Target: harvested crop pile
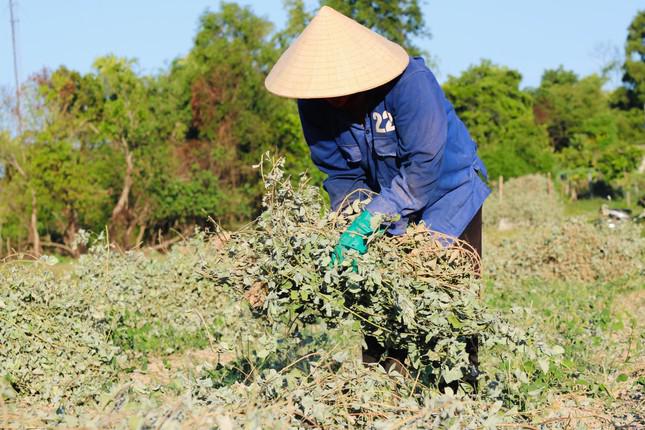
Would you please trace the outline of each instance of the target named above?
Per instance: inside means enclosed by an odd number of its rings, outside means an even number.
[[[518,278],[539,278],[545,280],[577,281],[606,281],[645,272],[645,238],[641,237],[639,226],[632,223],[622,223],[612,230],[602,223],[591,223],[579,218],[572,218],[565,222],[547,224],[541,228],[532,229],[502,240],[497,246],[491,247],[486,259],[486,268],[494,279],[512,281]]]
[[[564,210],[563,205],[555,191],[548,192],[548,179],[541,175],[529,175],[508,180],[504,185],[503,195],[500,199],[499,189],[495,191],[487,200],[484,206],[484,215],[483,220],[486,226],[503,229],[510,229],[518,227],[540,226],[550,222],[558,222],[564,218]]]
[[[187,373],[179,376],[173,390],[152,387],[126,385],[115,388],[104,396],[97,407],[85,409],[80,415],[55,415],[40,409],[9,409],[4,422],[11,427],[41,428],[46,421],[49,428],[58,423],[62,428],[200,429],[205,428],[235,429],[239,428],[262,429],[343,428],[387,429],[394,428],[420,429],[435,428],[491,428],[498,423],[510,425],[519,419],[517,412],[504,410],[500,402],[487,402],[441,394],[427,389],[417,381],[387,374],[378,366],[366,367],[356,360],[344,360],[340,353],[335,359],[329,356],[318,359],[316,365],[304,370],[295,366],[280,372],[269,368],[245,383],[237,383],[222,387],[214,387],[208,372],[214,372],[214,366],[205,363],[197,379],[190,379]],[[4,417],[0,401],[0,420]]]
[[[108,332],[113,340],[124,348],[139,353],[158,349],[168,354],[181,349],[183,343],[205,347],[210,343],[204,327],[216,329],[235,323],[234,319],[220,319],[229,314],[238,314],[242,311],[234,296],[219,288],[212,288],[212,284],[204,278],[201,268],[215,252],[203,233],[198,233],[162,258],[149,258],[141,252],[120,253],[112,250],[99,240],[87,255],[82,256],[72,273],[68,277],[74,289],[80,292],[84,307],[99,320],[101,330]]]
[[[322,319],[332,327],[350,318],[360,321],[363,334],[374,337],[387,349],[406,349],[409,353],[407,365],[422,372],[426,381],[436,383],[456,381],[474,371],[469,364],[466,343],[470,337],[479,336],[486,350],[502,344],[505,351],[520,351],[528,357],[548,362],[551,351],[544,345],[537,346],[531,337],[512,329],[482,307],[478,299],[479,281],[474,273],[476,258],[470,250],[460,246],[442,246],[444,239],[420,227],[411,226],[404,237],[373,237],[367,254],[362,256],[355,254],[346,258],[342,267],[330,267],[330,254],[340,233],[360,210],[362,204],[355,202],[342,213],[324,214],[318,190],[301,181],[295,190],[289,180],[284,180],[278,164],[265,179],[267,193],[264,200],[265,210],[254,229],[248,229],[233,235],[211,273],[218,284],[226,284],[247,296],[262,296],[258,311],[275,324],[291,327],[295,331],[304,324]],[[501,374],[487,377],[510,379]],[[499,388],[499,379],[491,385]],[[462,384],[462,389],[469,390],[468,384]]]

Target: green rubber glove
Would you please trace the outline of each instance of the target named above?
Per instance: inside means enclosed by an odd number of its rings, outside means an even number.
[[[338,244],[335,248],[331,256],[331,265],[340,264],[344,261],[343,252],[352,248],[361,254],[365,254],[367,251],[366,238],[373,233],[372,225],[372,215],[367,211],[363,211],[352,223],[340,237]]]

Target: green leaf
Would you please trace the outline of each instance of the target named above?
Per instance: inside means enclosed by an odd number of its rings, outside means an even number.
[[[458,380],[463,377],[463,373],[459,367],[453,367],[447,371],[442,373],[442,375],[446,383],[450,383],[454,381]]]
[[[447,317],[447,319],[453,328],[458,329],[462,328],[464,326],[463,325],[459,319],[453,314],[449,314]]]

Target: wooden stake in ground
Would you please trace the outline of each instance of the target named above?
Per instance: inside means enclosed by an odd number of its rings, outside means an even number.
[[[552,194],[553,185],[550,171],[547,175],[547,194],[550,195]]]
[[[34,190],[31,191],[32,197],[32,202],[30,222],[29,230],[33,251],[32,251],[35,256],[38,257],[42,254],[42,250],[38,231],[37,210],[37,203],[36,194]]]
[[[500,175],[498,179],[498,184],[499,198],[500,202],[503,201],[503,191],[504,181],[503,176]]]

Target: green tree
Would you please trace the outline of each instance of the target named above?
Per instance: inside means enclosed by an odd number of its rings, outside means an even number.
[[[350,17],[394,42],[398,43],[407,49],[411,55],[422,55],[427,54],[413,43],[413,38],[430,37],[430,33],[425,22],[418,0],[399,0],[395,1],[379,0],[320,0],[320,6],[327,5]]]
[[[63,215],[51,210],[52,203],[60,197],[56,193],[60,188],[51,189],[47,186],[42,186],[42,177],[50,173],[50,165],[43,168],[33,161],[43,148],[42,142],[47,134],[42,131],[53,132],[62,124],[54,120],[57,116],[55,111],[50,111],[40,93],[41,84],[47,80],[47,73],[42,73],[34,76],[22,85],[23,99],[28,101],[30,120],[23,122],[24,127],[21,134],[11,137],[7,132],[0,136],[0,161],[4,165],[0,189],[0,202],[4,203],[0,209],[0,222],[5,238],[12,241],[18,250],[24,250],[23,241],[27,237],[33,255],[38,256],[41,252],[41,234],[48,234],[47,227],[53,223],[53,218],[64,219]],[[55,166],[55,154],[49,153],[43,159],[51,158]],[[65,186],[74,187],[65,182],[65,178],[61,178],[61,183]]]
[[[100,110],[97,115],[92,116],[96,133],[94,140],[106,144],[119,161],[117,171],[120,177],[120,182],[114,189],[112,196],[115,201],[110,214],[110,228],[112,237],[126,247],[133,245],[141,236],[146,227],[146,220],[155,202],[155,195],[150,192],[152,187],[160,176],[164,176],[171,156],[167,138],[172,131],[174,124],[161,121],[157,113],[161,101],[157,96],[156,82],[152,79],[138,76],[134,70],[135,62],[111,56],[96,59],[94,65],[95,72],[91,78],[97,82],[101,91]]]
[[[639,148],[642,152],[645,148],[645,24],[645,11],[639,11],[633,19],[628,29],[624,51],[623,76],[623,86],[617,89],[612,96],[612,105],[617,108],[614,112],[617,118],[619,134],[624,141]],[[635,155],[635,151],[629,149],[628,153]]]
[[[625,110],[634,109],[645,110],[645,10],[638,12],[631,22],[629,27],[625,45],[625,60],[623,66],[623,81],[624,87],[617,93],[618,105]]]
[[[0,164],[2,168],[2,175],[0,179],[0,244],[7,247],[8,254],[14,248],[20,249],[22,240],[27,237],[33,253],[37,256],[41,253],[40,237],[38,230],[38,215],[35,191],[30,185],[30,179],[27,174],[26,167],[25,147],[19,138],[13,138],[7,131],[0,131]],[[1,254],[5,249],[0,249]]]
[[[95,175],[103,194],[108,196],[108,204],[101,206],[103,210],[101,215],[84,216],[80,214],[72,218],[85,220],[93,227],[97,221],[109,225],[112,238],[126,248],[140,239],[146,228],[147,220],[157,200],[151,188],[170,172],[168,168],[171,157],[168,139],[174,129],[174,124],[160,120],[159,112],[165,104],[159,96],[155,79],[138,76],[134,70],[136,62],[111,56],[96,59],[93,72],[84,75],[61,68],[41,83],[41,91],[46,104],[47,119],[43,129],[50,147],[55,147],[58,143],[66,141],[73,143],[77,152],[81,153],[88,178]]]
[[[36,142],[28,147],[28,157],[27,169],[31,179],[31,185],[36,191],[39,208],[39,226],[41,233],[46,234],[56,242],[61,241],[66,247],[67,252],[73,255],[78,255],[78,250],[73,244],[80,227],[99,229],[106,222],[102,215],[109,206],[109,195],[101,186],[98,169],[93,164],[93,160],[84,151],[80,151],[68,140],[60,139],[46,131],[36,137]]]
[[[595,75],[579,79],[575,74],[560,67],[555,70],[548,70],[544,72],[540,87],[534,91],[535,101],[534,111],[537,122],[547,127],[551,144],[559,159],[561,166],[575,178],[575,172],[585,180],[589,174],[612,183],[637,166],[640,151],[634,144],[625,138],[631,131],[629,119],[620,112],[610,109],[609,96],[603,89],[604,79]]]
[[[569,146],[574,134],[580,130],[580,125],[587,119],[604,110],[608,110],[607,98],[602,89],[603,81],[600,77],[593,75],[580,80],[573,72],[563,70],[561,66],[558,70],[548,70],[544,72],[540,87],[535,92],[535,105],[534,109],[536,118],[540,124],[545,124],[549,132],[551,143],[555,151],[560,151]]]
[[[521,75],[517,71],[495,65],[487,60],[478,65],[470,67],[458,77],[450,76],[444,86],[444,90],[459,116],[466,125],[472,137],[478,143],[480,153],[489,170],[491,177],[503,176],[510,177],[541,171],[549,171],[553,165],[553,157],[548,145],[548,139],[545,130],[536,124],[533,117],[532,108],[533,101],[531,95],[520,90]]]
[[[541,80],[541,87],[549,87],[553,85],[574,84],[579,81],[579,77],[575,72],[567,70],[561,65],[556,69],[548,69],[544,71]]]
[[[208,171],[217,179],[220,189],[226,190],[222,205],[228,208],[222,220],[226,223],[234,223],[246,220],[256,212],[261,192],[258,173],[250,167],[257,163],[262,153],[269,150],[277,154],[286,154],[291,171],[310,168],[308,149],[303,139],[295,103],[276,97],[265,91],[263,81],[280,53],[271,39],[272,24],[254,15],[248,7],[241,7],[233,3],[222,3],[220,11],[204,13],[195,42],[188,56],[174,63],[167,81],[179,112],[178,116],[185,125],[186,137],[182,150],[188,161],[183,170],[189,174],[193,165]]]

